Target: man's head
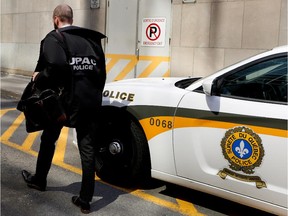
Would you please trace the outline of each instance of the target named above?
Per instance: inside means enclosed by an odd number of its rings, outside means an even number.
[[[53,16],[54,28],[56,29],[60,28],[64,25],[70,24],[70,26],[73,22],[73,11],[71,7],[69,5],[65,4],[60,4],[55,8],[53,12]]]

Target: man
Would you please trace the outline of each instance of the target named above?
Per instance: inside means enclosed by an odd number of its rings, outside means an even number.
[[[43,90],[49,88],[56,89],[63,89],[62,95],[68,120],[64,125],[76,128],[78,145],[81,159],[82,169],[82,181],[80,195],[72,197],[72,201],[76,206],[80,207],[83,213],[90,213],[90,203],[94,194],[95,172],[95,156],[96,142],[95,135],[97,132],[99,111],[102,101],[102,93],[106,78],[105,59],[101,44],[101,39],[106,37],[98,32],[91,30],[73,26],[73,12],[70,6],[62,4],[54,8],[53,19],[55,30],[51,31],[41,42],[39,59],[32,79],[34,80],[37,87]],[[37,162],[35,176],[25,170],[22,171],[22,176],[29,187],[42,191],[45,191],[47,183],[47,176],[50,169],[55,148],[55,144],[60,134],[63,124],[60,123],[49,126],[43,130]]]

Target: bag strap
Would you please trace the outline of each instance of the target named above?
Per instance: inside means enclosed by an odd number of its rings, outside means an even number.
[[[69,65],[70,60],[72,58],[71,53],[69,49],[65,35],[60,31],[57,28],[56,32],[58,37],[57,38],[59,42],[60,40],[60,44],[64,51],[66,55],[66,58]],[[73,96],[74,96],[73,92],[74,86],[74,80],[73,73],[71,69],[70,64],[69,66],[70,70],[71,81],[70,86],[70,93],[68,101],[68,102],[70,105],[73,100]]]
[[[63,43],[61,43],[63,49],[64,49],[66,56],[68,60],[68,64],[72,56],[71,57],[71,53],[68,47],[66,39],[63,33],[61,32],[57,29],[56,32],[59,37],[57,37],[61,39],[59,40]]]

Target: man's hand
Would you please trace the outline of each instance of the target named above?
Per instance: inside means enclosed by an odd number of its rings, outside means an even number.
[[[32,81],[35,81],[36,77],[39,73],[40,72],[34,72],[32,76]]]

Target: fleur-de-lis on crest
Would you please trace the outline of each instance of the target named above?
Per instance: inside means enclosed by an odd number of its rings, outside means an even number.
[[[245,149],[245,144],[243,140],[239,143],[241,144],[235,148],[236,152],[239,153],[240,157],[243,158],[243,156],[249,153],[249,151],[246,147]]]

